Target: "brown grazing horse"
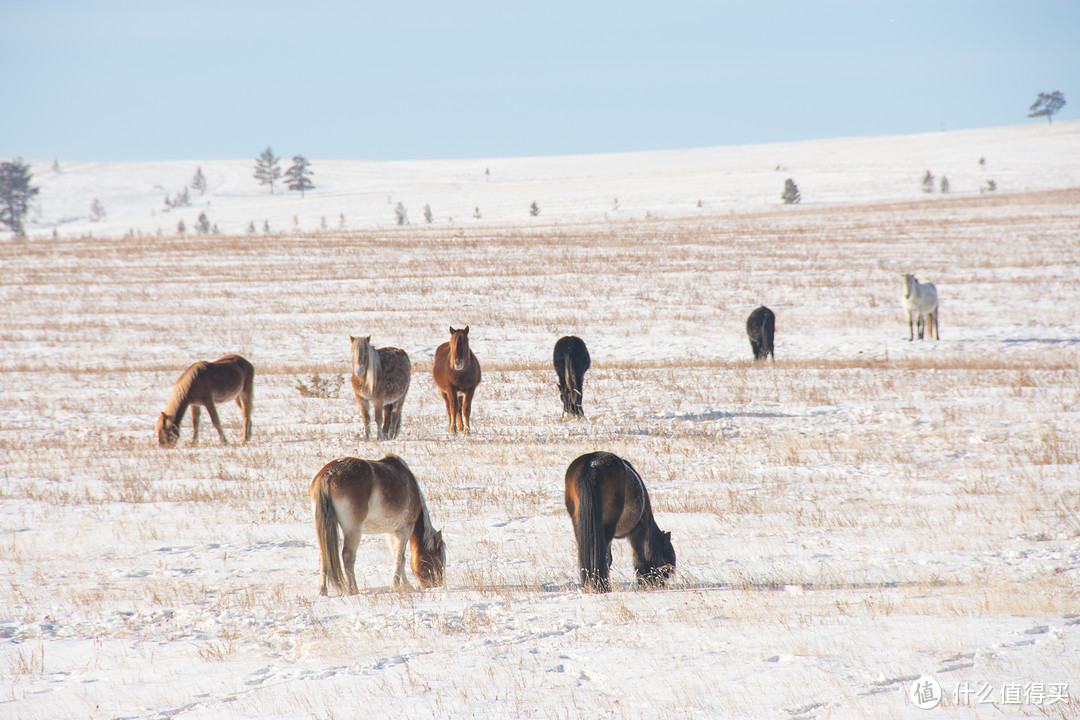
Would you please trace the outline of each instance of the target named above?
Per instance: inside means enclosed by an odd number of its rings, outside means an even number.
[[[156,424],[159,446],[167,448],[173,448],[179,439],[180,425],[187,410],[191,406],[193,431],[192,444],[197,444],[198,440],[201,406],[205,406],[213,424],[219,433],[223,444],[228,444],[217,413],[216,403],[235,399],[243,413],[244,443],[252,438],[251,418],[253,407],[253,388],[254,368],[249,361],[238,355],[228,355],[212,362],[202,361],[192,364],[174,384],[166,409],[161,414]]]
[[[451,432],[469,432],[472,400],[475,389],[481,381],[481,370],[479,362],[469,348],[468,336],[469,326],[462,329],[449,328],[451,337],[450,341],[443,343],[436,349],[433,368],[434,380],[445,402]]]
[[[615,538],[627,538],[631,545],[638,588],[662,587],[674,572],[676,559],[669,532],[662,532],[655,523],[648,493],[641,478],[630,463],[611,453],[595,452],[580,456],[568,466],[565,477],[565,503],[573,524],[578,550],[578,563],[583,591],[589,592],[610,592],[611,541]]]
[[[365,440],[370,440],[369,424],[373,407],[378,441],[396,438],[400,430],[403,404],[411,381],[411,361],[405,351],[394,347],[375,348],[370,344],[370,335],[365,337],[350,337],[353,369],[351,379],[356,399],[360,407],[365,431]]]
[[[310,494],[320,555],[320,595],[327,595],[328,580],[337,588],[352,594],[359,593],[354,571],[356,552],[362,533],[386,533],[395,564],[391,587],[395,589],[411,587],[405,575],[405,551],[407,542],[412,548],[411,567],[423,589],[442,585],[445,562],[445,548],[440,532],[434,529],[416,478],[403,460],[395,455],[388,455],[377,462],[348,457],[331,461],[320,470],[311,483]],[[343,543],[339,557],[338,524],[343,530]]]

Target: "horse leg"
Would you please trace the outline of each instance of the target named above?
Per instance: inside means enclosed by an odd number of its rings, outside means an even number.
[[[378,442],[386,439],[386,435],[384,429],[384,419],[385,411],[384,406],[380,399],[377,398],[372,400],[374,418],[376,427],[376,434]]]
[[[207,401],[206,408],[213,425],[218,432],[223,444],[227,445],[228,443],[226,436],[221,425],[219,417],[214,403],[211,399]]]
[[[449,423],[448,430],[451,432],[456,432],[455,424],[454,409],[452,394],[450,391],[445,391],[439,390],[444,400]]]
[[[191,413],[193,429],[192,445],[197,445],[198,443],[199,429],[201,417],[201,407],[193,404],[191,407]]]
[[[354,570],[357,550],[361,536],[361,530],[359,527],[347,532],[343,533],[343,542],[341,554],[343,567],[346,577],[348,594],[357,594],[359,592]]]
[[[467,434],[470,432],[470,425],[472,400],[475,388],[465,391],[462,401],[461,410],[461,415],[463,426],[463,432]]]
[[[367,399],[356,398],[360,407],[365,436],[365,441],[370,440],[370,431],[368,426],[370,421],[370,417],[371,413]]]
[[[242,393],[237,396],[236,402],[242,413],[243,421],[244,443],[250,442],[252,436],[251,419],[251,406],[250,399],[245,400]]]
[[[914,334],[913,313],[909,312],[909,342],[914,341]]]
[[[394,573],[391,583],[391,589],[411,589],[411,585],[408,580],[405,569],[406,564],[405,555],[408,545],[408,540],[412,530],[407,526],[397,533],[387,533],[387,539],[395,565]]]

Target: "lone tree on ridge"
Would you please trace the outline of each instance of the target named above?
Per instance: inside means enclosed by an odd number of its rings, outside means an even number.
[[[1066,105],[1066,101],[1063,94],[1059,91],[1055,91],[1051,93],[1039,93],[1036,100],[1030,107],[1028,117],[1033,117],[1046,116],[1049,124],[1052,124],[1052,115],[1056,113]]]

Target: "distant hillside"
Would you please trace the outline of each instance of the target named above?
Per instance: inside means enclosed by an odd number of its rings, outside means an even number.
[[[919,134],[610,155],[411,162],[311,160],[316,188],[303,198],[279,184],[272,195],[253,178],[254,159],[216,161],[85,163],[48,160],[32,162],[35,184],[42,188],[28,227],[29,234],[118,236],[129,233],[174,235],[181,220],[191,233],[201,212],[224,234],[246,233],[253,224],[257,232],[282,232],[393,227],[398,223],[395,210],[400,202],[411,225],[426,225],[425,206],[430,208],[433,226],[520,225],[704,216],[785,207],[780,196],[789,177],[798,185],[804,206],[926,199],[939,196],[945,178],[950,194],[977,195],[994,185],[999,193],[1080,187],[1080,121]],[[188,188],[190,206],[170,209],[164,202]],[[189,187],[198,167],[209,185],[204,195]],[[89,219],[94,199],[106,210],[104,218],[94,223]],[[922,183],[928,171],[934,177],[927,194]],[[292,161],[282,158],[283,172]],[[539,214],[529,212],[535,201]]]

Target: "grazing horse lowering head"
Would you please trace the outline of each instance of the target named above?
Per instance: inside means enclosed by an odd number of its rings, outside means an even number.
[[[415,550],[411,559],[411,567],[422,589],[426,589],[441,586],[443,583],[446,558],[446,549],[442,538],[441,531],[436,531],[429,545],[423,540],[411,539]]]
[[[162,412],[158,419],[156,427],[158,438],[159,446],[163,448],[174,448],[178,441],[180,432],[179,425],[174,422],[165,412]]]
[[[450,362],[451,368],[455,371],[461,371],[468,365],[470,352],[468,338],[469,326],[466,326],[462,329],[456,329],[450,326]]]

